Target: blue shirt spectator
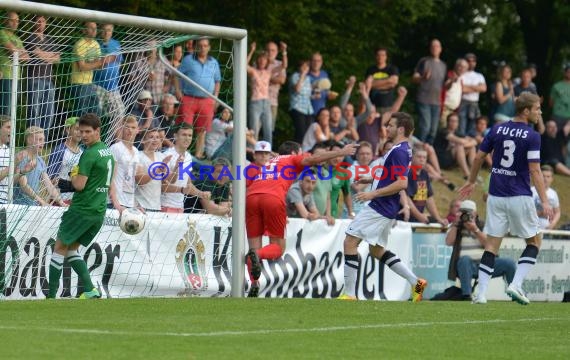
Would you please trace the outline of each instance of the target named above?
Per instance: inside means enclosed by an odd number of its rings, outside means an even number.
[[[203,63],[199,61],[196,54],[191,54],[186,56],[185,56],[178,70],[187,76],[210,93],[214,93],[215,84],[221,81],[221,77],[220,68],[218,62],[215,58],[208,56],[207,60]],[[182,81],[182,92],[186,95],[196,97],[207,97],[207,94],[205,93],[186,81]]]
[[[101,49],[102,55],[115,55],[115,60],[109,63],[100,70],[95,71],[94,76],[94,84],[98,85],[106,90],[111,91],[117,90],[119,86],[120,70],[120,65],[123,60],[123,57],[121,53],[121,44],[116,40],[111,38],[106,44],[102,39],[98,41]]]

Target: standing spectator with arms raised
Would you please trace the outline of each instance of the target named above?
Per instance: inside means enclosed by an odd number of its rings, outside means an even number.
[[[29,54],[30,59],[27,70],[28,112],[27,112],[30,125],[39,126],[49,131],[53,124],[55,97],[55,88],[52,80],[53,72],[53,64],[59,63],[60,59],[60,54],[53,38],[45,33],[47,22],[44,16],[38,15],[34,17],[34,31],[26,40],[24,44]]]
[[[419,132],[418,136],[421,141],[433,144],[438,129],[439,117],[441,109],[441,103],[440,96],[446,73],[447,66],[440,58],[442,50],[442,45],[438,39],[433,39],[430,43],[430,55],[421,59],[416,66],[412,80],[419,85],[416,100],[416,105],[419,118]]]
[[[267,53],[263,52],[257,56],[255,67],[250,65],[251,59],[256,48],[256,43],[252,42],[247,61],[248,62],[247,71],[250,78],[251,90],[251,97],[249,105],[249,123],[248,127],[254,131],[255,138],[259,139],[259,132],[262,127],[263,132],[262,140],[272,143],[272,119],[270,102],[269,97],[269,90],[271,75],[269,68],[269,59]]]
[[[302,143],[305,134],[311,124],[312,124],[314,111],[311,102],[311,94],[312,92],[311,81],[308,76],[309,68],[309,62],[305,60],[300,61],[298,71],[291,76],[289,81],[290,101],[290,114],[293,121],[294,131],[294,140],[298,143]]]
[[[28,52],[25,49],[21,40],[16,34],[19,23],[19,17],[17,13],[12,11],[8,11],[4,23],[5,27],[0,30],[0,69],[1,73],[0,86],[0,115],[9,115],[11,106],[12,84],[12,55],[17,52],[19,57],[19,62],[26,62],[29,58]]]
[[[486,82],[484,76],[480,73],[475,71],[477,60],[476,54],[470,53],[464,55],[468,65],[468,70],[462,77],[462,97],[459,109],[460,124],[459,125],[459,133],[462,135],[468,135],[473,136],[474,134],[475,121],[481,114],[479,104],[480,94],[485,93],[487,90]]]
[[[400,259],[397,255],[386,249],[387,242],[390,232],[400,208],[400,191],[407,189],[407,172],[411,159],[411,150],[409,146],[409,137],[414,129],[414,125],[412,117],[405,113],[396,112],[392,114],[387,127],[388,139],[394,142],[394,146],[384,157],[383,168],[377,168],[371,191],[357,193],[354,197],[356,201],[370,201],[367,207],[361,210],[347,228],[344,244],[345,264],[344,268],[345,276],[345,284],[344,293],[338,298],[349,300],[356,300],[356,284],[359,268],[358,247],[362,239],[368,243],[370,255],[384,263],[393,271],[408,281],[413,286],[412,297],[413,302],[421,301],[424,289],[427,285],[427,281],[416,276]]]
[[[507,290],[508,295],[521,304],[527,305],[530,301],[522,291],[522,282],[536,261],[541,243],[539,224],[530,186],[531,177],[538,193],[543,209],[543,216],[550,218],[553,212],[547,198],[540,166],[540,136],[528,123],[536,124],[541,117],[540,98],[534,94],[524,93],[516,100],[516,116],[511,122],[496,124],[485,138],[478,151],[467,183],[458,191],[463,199],[469,196],[474,189],[478,173],[487,154],[493,152],[493,167],[491,173],[485,230],[487,240],[479,267],[479,293],[474,303],[486,304],[486,291],[494,268],[495,262],[503,237],[508,233],[526,240],[527,245],[520,258],[514,278]]]
[[[272,131],[274,131],[276,123],[278,111],[278,99],[281,86],[285,84],[287,80],[286,70],[288,66],[287,44],[283,42],[279,42],[279,49],[282,55],[282,61],[277,60],[278,48],[276,42],[271,41],[266,44],[266,49],[269,59],[269,64],[268,69],[271,73],[269,89],[269,98],[271,107],[272,121]]]
[[[311,101],[314,113],[317,113],[320,109],[325,108],[327,104],[327,100],[335,100],[339,94],[330,90],[330,86],[323,89],[320,84],[320,81],[324,79],[328,80],[330,85],[330,79],[328,73],[324,70],[322,70],[323,58],[319,52],[317,52],[312,55],[310,63],[310,69],[308,76],[311,82],[312,91]]]
[[[183,85],[180,89],[179,80],[176,76],[174,81],[177,97],[181,102],[179,112],[180,116],[177,120],[177,124],[183,122],[193,126],[197,136],[195,153],[195,157],[200,160],[204,158],[205,138],[206,132],[210,131],[216,105],[216,101],[208,96],[209,94],[218,97],[220,89],[221,76],[219,64],[216,59],[209,55],[210,47],[210,43],[208,39],[201,39],[197,41],[195,53],[185,56],[178,70],[206,90],[207,94],[184,80]]]
[[[369,95],[370,100],[376,107],[379,112],[383,113],[390,110],[396,98],[396,90],[399,79],[399,69],[395,66],[388,63],[388,49],[381,47],[376,49],[375,54],[376,60],[376,64],[368,68],[364,77],[372,79],[371,87]]]

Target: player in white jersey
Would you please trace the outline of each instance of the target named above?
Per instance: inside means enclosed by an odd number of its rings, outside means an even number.
[[[522,290],[522,283],[531,267],[535,264],[541,243],[538,220],[530,186],[531,177],[538,193],[546,217],[552,217],[552,208],[549,204],[540,167],[540,150],[541,140],[540,135],[529,125],[538,123],[541,118],[540,97],[530,93],[523,93],[516,101],[516,115],[514,120],[494,125],[481,144],[466,184],[459,189],[460,196],[463,200],[472,193],[481,166],[487,154],[492,153],[492,165],[487,206],[487,219],[484,230],[488,240],[479,267],[479,293],[473,303],[486,303],[486,290],[494,268],[495,258],[498,253],[502,239],[508,233],[526,239],[527,246],[520,257],[514,278],[507,290],[508,295],[524,306],[530,302]]]
[[[196,196],[201,199],[210,199],[211,193],[207,191],[201,191],[196,188],[191,181],[190,175],[192,168],[192,157],[187,150],[192,142],[193,130],[190,125],[183,123],[179,125],[174,137],[175,141],[173,146],[163,153],[167,156],[171,155],[170,161],[167,164],[170,171],[170,175],[162,181],[161,208],[161,212],[176,213],[183,213],[184,209],[184,195],[189,195]]]
[[[114,185],[111,189],[109,199],[115,209],[121,211],[126,207],[133,207],[137,206],[135,198],[136,181],[135,176],[142,175],[143,170],[139,163],[139,152],[133,144],[138,131],[138,120],[132,115],[128,115],[123,118],[118,141],[109,148],[116,162],[113,180]]]

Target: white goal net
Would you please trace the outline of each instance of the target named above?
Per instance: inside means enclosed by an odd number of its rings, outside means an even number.
[[[219,63],[219,78],[205,80],[219,83],[219,94],[204,93],[204,97],[216,99],[216,117],[223,108],[231,110],[236,134],[245,134],[245,54],[246,32],[242,30],[107,13],[20,1],[0,1],[0,162],[0,296],[8,299],[43,298],[47,294],[49,263],[62,214],[74,195],[66,187],[71,169],[79,160],[82,149],[76,119],[86,113],[96,113],[102,121],[101,136],[108,146],[130,140],[125,130],[126,118],[135,117],[137,133],[132,141],[138,152],[134,167],[136,173],[141,169],[162,187],[161,179],[153,177],[149,162],[144,160],[143,150],[152,147],[158,153],[172,150],[179,123],[179,108],[186,97],[177,90],[200,85],[204,79],[183,79],[177,71],[187,56],[195,56],[195,46],[202,39],[209,39],[209,55]],[[193,162],[191,180],[198,189],[212,193],[210,202],[188,195],[184,199],[185,214],[166,213],[137,200],[135,205],[147,208],[145,229],[137,235],[126,235],[119,227],[119,212],[111,208],[107,210],[104,224],[94,241],[80,252],[86,261],[94,283],[105,297],[162,296],[242,296],[244,287],[243,249],[244,237],[244,184],[199,175],[203,167],[214,170],[216,163],[233,169],[245,160],[245,136],[235,136],[226,153],[227,161]],[[77,297],[85,289],[66,262],[57,297]],[[147,184],[137,179],[133,192],[137,195]],[[196,138],[187,153],[196,154]]]

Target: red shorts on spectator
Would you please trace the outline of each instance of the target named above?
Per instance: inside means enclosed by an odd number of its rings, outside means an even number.
[[[203,131],[210,132],[214,113],[215,101],[210,98],[201,98],[184,95],[184,96],[179,108],[179,115],[176,121],[177,125],[183,122],[193,126],[195,132],[199,132]]]

